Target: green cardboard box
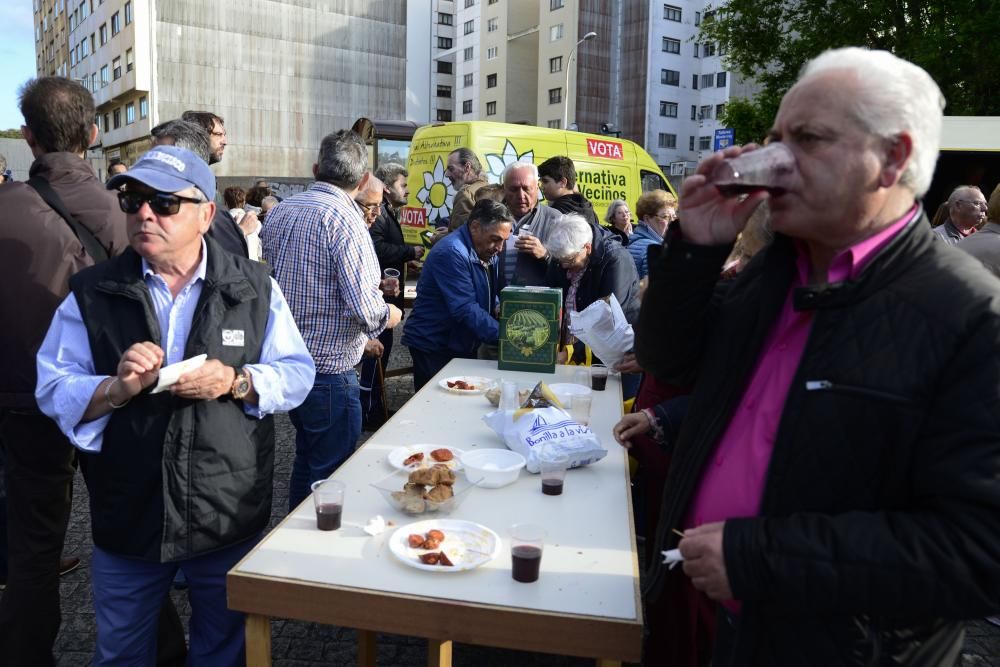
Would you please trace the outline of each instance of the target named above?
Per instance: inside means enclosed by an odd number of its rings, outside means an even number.
[[[555,369],[562,311],[562,290],[553,288],[508,286],[502,290],[500,296],[500,326],[498,368],[504,370],[553,373]]]

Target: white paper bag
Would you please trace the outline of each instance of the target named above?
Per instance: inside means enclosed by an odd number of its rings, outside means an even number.
[[[569,332],[588,346],[601,361],[610,368],[622,361],[626,353],[634,347],[634,333],[632,327],[626,320],[618,300],[612,295],[608,300],[599,299],[580,312],[570,311],[570,319]]]

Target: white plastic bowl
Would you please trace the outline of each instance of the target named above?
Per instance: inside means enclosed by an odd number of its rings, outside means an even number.
[[[499,488],[513,483],[526,463],[522,455],[509,449],[490,448],[466,451],[460,458],[465,471],[466,477],[473,485],[484,488]]]

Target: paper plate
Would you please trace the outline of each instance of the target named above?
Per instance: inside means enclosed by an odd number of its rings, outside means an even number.
[[[448,392],[465,395],[476,395],[483,394],[497,385],[497,381],[490,378],[475,376],[457,376],[446,378],[439,381],[439,386]],[[450,387],[448,383],[454,383],[458,381],[462,381],[474,387],[474,389],[461,389],[454,387]]]
[[[386,461],[393,467],[400,470],[413,470],[419,467],[441,464],[446,465],[453,470],[462,470],[460,460],[465,450],[438,444],[414,444],[414,445],[398,447],[387,454]],[[438,462],[430,457],[430,452],[437,449],[449,449],[453,455],[453,459],[446,462]],[[402,463],[415,453],[424,453],[424,458],[421,464],[406,466]]]
[[[500,538],[494,531],[478,523],[461,520],[440,519],[422,521],[403,526],[397,529],[390,538],[389,545],[391,552],[404,564],[417,569],[438,573],[449,573],[472,570],[490,561],[499,555],[501,547]],[[434,528],[444,533],[445,538],[438,549],[430,550],[416,549],[409,547],[408,538],[410,534],[425,534]],[[422,563],[419,559],[420,554],[443,551],[452,562],[453,566],[430,565]]]

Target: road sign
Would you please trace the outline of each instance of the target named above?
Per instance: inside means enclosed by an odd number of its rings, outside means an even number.
[[[714,151],[718,151],[728,147],[734,145],[735,141],[735,136],[734,129],[730,128],[721,128],[715,130],[714,137]]]

